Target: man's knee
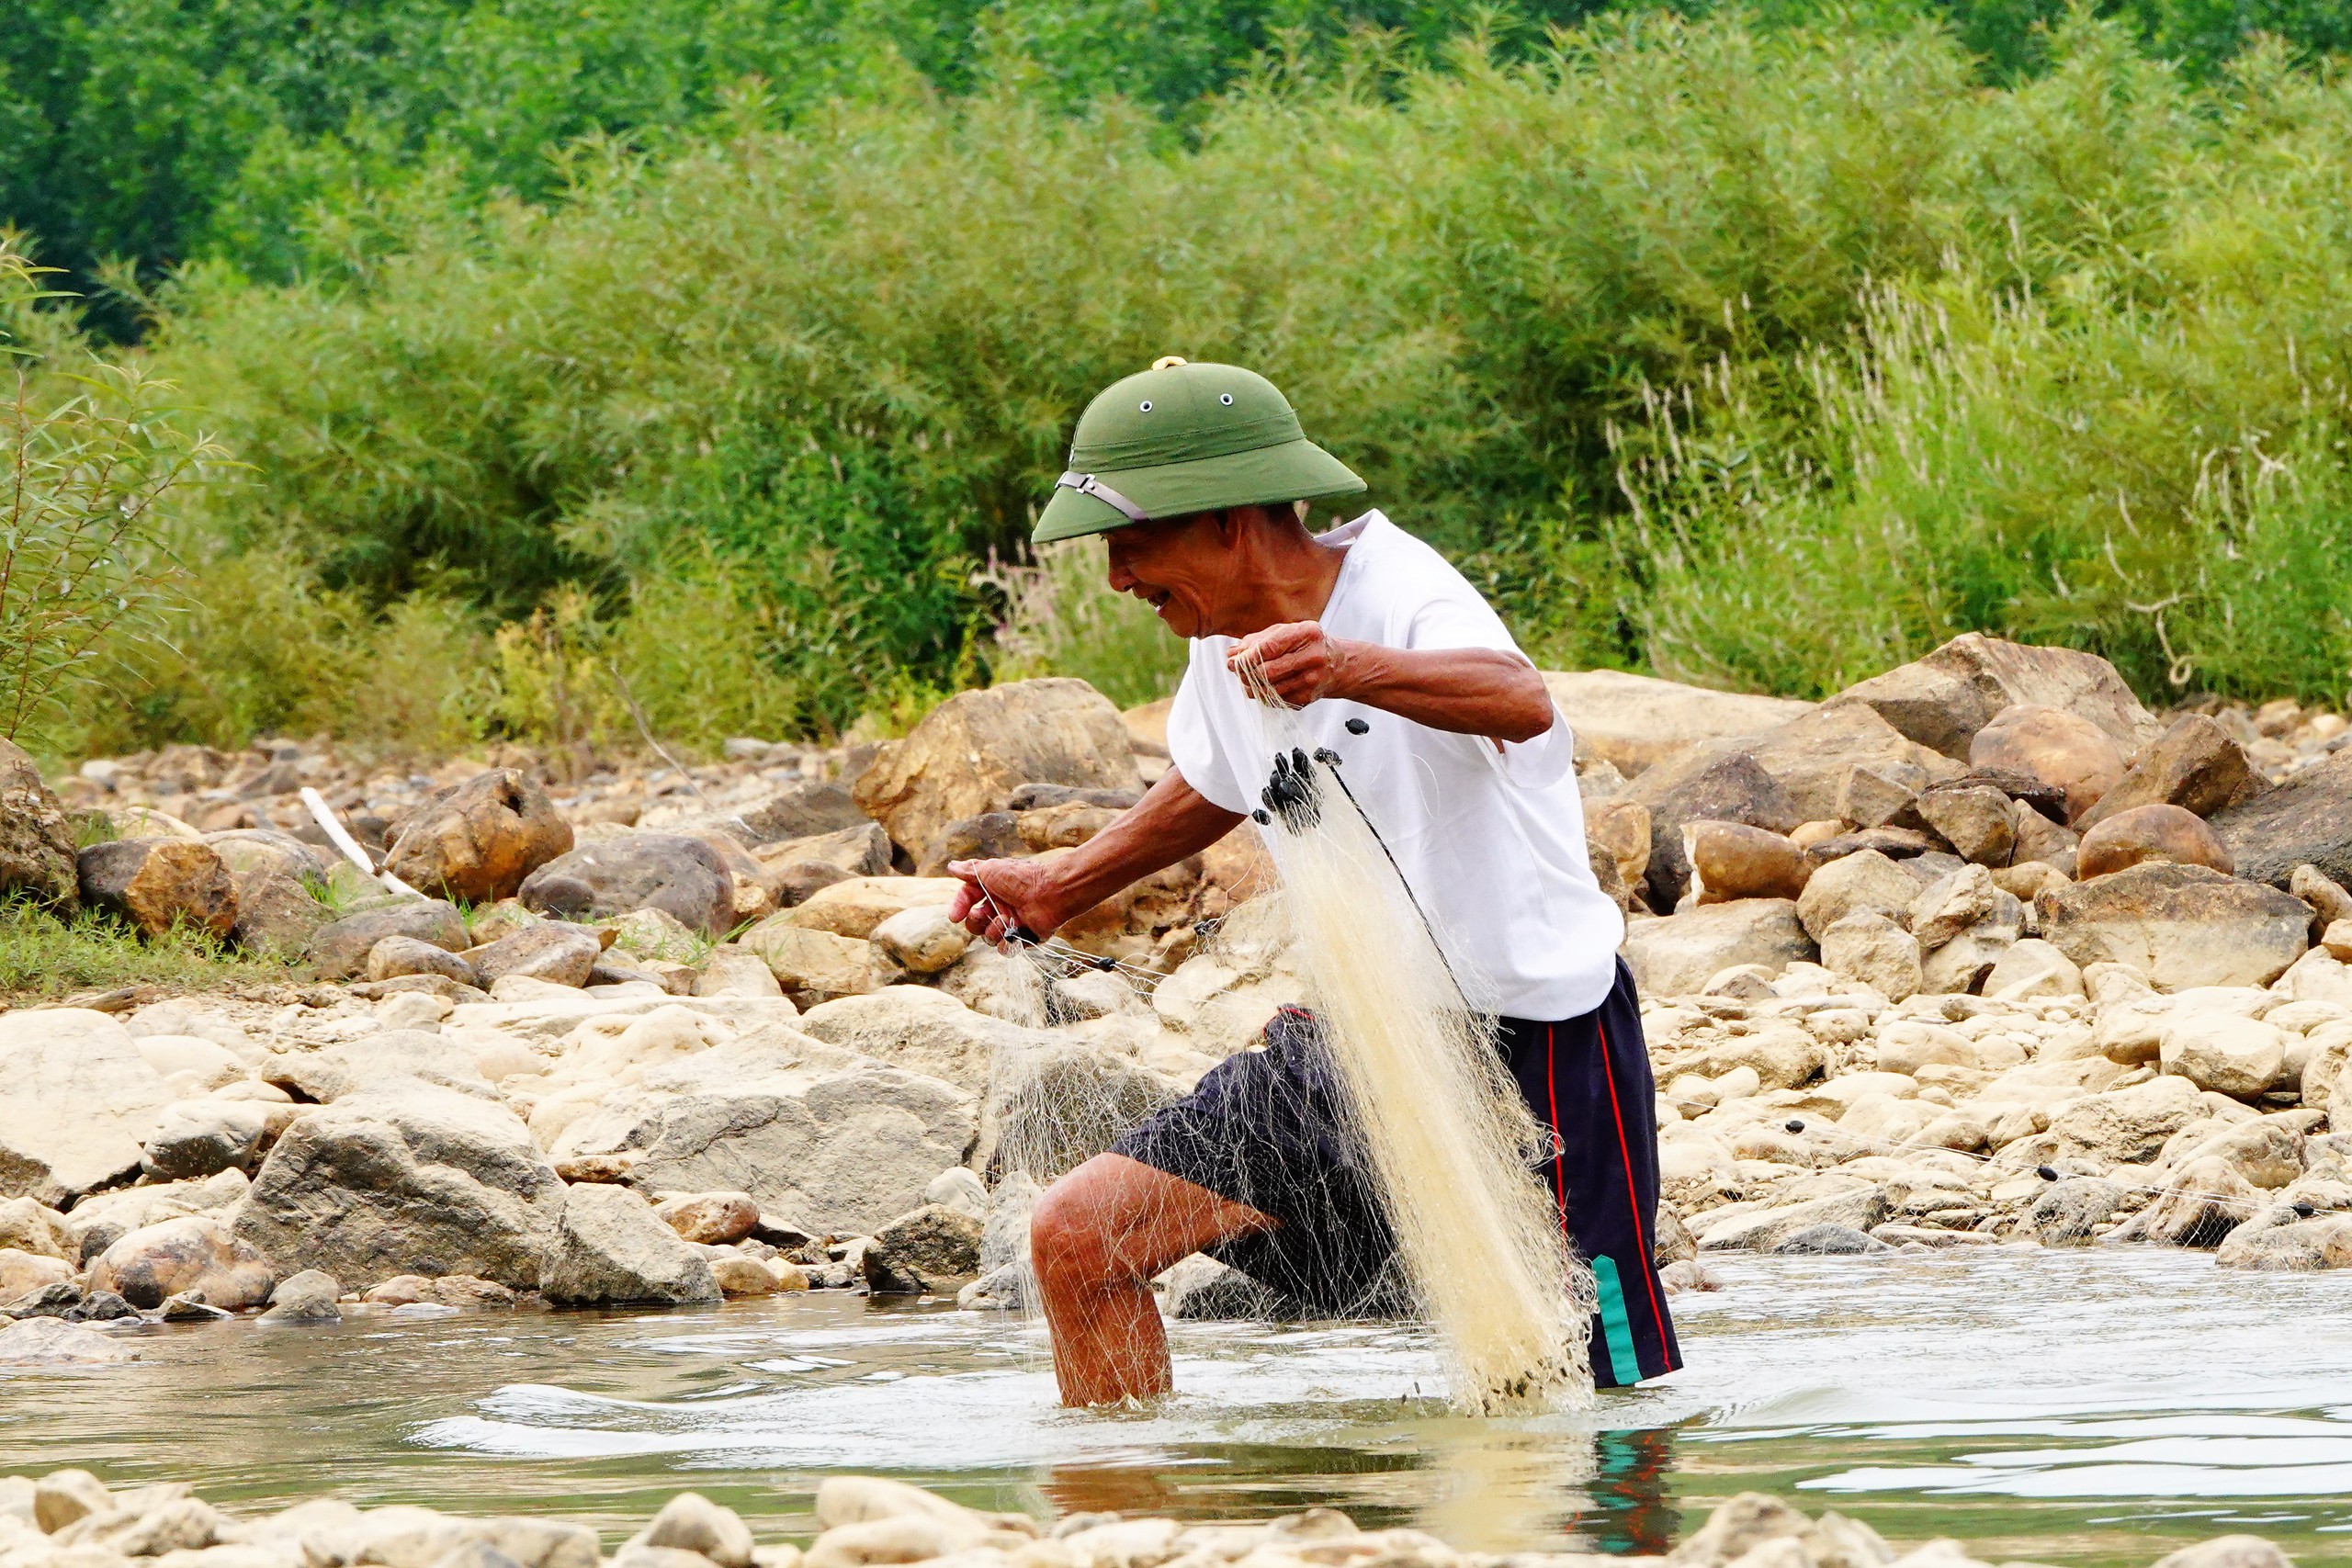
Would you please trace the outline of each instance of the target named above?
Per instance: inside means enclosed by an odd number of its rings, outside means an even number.
[[[1105,1181],[1091,1161],[1057,1180],[1041,1195],[1031,1215],[1032,1264],[1041,1284],[1049,1289],[1081,1289],[1116,1280],[1132,1272],[1122,1264],[1120,1241],[1136,1220],[1124,1212],[1115,1183]]]

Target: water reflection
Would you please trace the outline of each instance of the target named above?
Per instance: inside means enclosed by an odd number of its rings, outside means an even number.
[[[1690,1367],[1659,1386],[1613,1395],[1583,1416],[1482,1422],[1451,1416],[1435,1397],[1440,1365],[1425,1340],[1396,1325],[1177,1325],[1178,1395],[1157,1408],[1096,1416],[1057,1408],[1042,1337],[1029,1325],[950,1311],[879,1309],[843,1295],[779,1299],[681,1315],[514,1314],[267,1333],[242,1325],[153,1332],[136,1366],[85,1375],[0,1378],[0,1470],[85,1463],[113,1480],[184,1479],[215,1500],[265,1506],[330,1490],[356,1501],[565,1513],[617,1537],[681,1484],[718,1496],[768,1534],[805,1533],[817,1482],[843,1470],[896,1474],[987,1507],[1261,1517],[1326,1504],[1372,1525],[1413,1524],[1469,1547],[1660,1553],[1711,1504],[1743,1489],[1809,1494],[1905,1541],[1957,1534],[1990,1558],[2143,1565],[2168,1540],[2256,1529],[2323,1559],[2352,1522],[2352,1323],[2335,1280],[2217,1275],[2208,1257],[2147,1252],[1878,1260],[1743,1259],[1721,1266],[1725,1290],[1677,1303]]]

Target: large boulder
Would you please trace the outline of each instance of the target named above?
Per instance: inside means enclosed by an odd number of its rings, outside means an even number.
[[[302,954],[320,931],[334,918],[333,910],[313,892],[311,882],[271,868],[240,872],[232,868],[236,919],[231,934],[245,948],[289,958]]]
[[[300,1117],[277,1142],[236,1212],[233,1229],[286,1272],[314,1267],[359,1285],[406,1273],[474,1275],[516,1288],[534,1288],[564,1194],[557,1173],[514,1113],[493,1100],[420,1080],[392,1078],[379,1082]]]
[[[722,1295],[705,1256],[660,1218],[643,1197],[625,1187],[584,1183],[567,1189],[541,1277],[541,1288],[548,1300],[562,1305],[714,1303]]]
[[[2171,805],[2206,818],[2263,792],[2265,782],[2236,741],[2211,718],[2193,713],[2177,718],[2079,821],[2086,829],[2121,812],[2150,805]]]
[[[1924,984],[1923,954],[1917,939],[1894,921],[1871,909],[1859,908],[1828,926],[1820,935],[1821,964],[1839,977],[1871,986],[1890,1001],[1900,1001],[1918,992]]]
[[[1928,789],[1917,797],[1917,807],[1922,819],[1965,860],[1989,867],[2007,866],[2011,862],[2017,840],[2017,820],[2010,797],[1998,788],[1986,784],[1957,783]]]
[[[573,831],[536,781],[514,769],[499,769],[480,774],[443,793],[404,818],[390,846],[385,868],[414,887],[459,901],[482,905],[514,896],[530,873],[573,847]]]
[[[1643,994],[1659,997],[1695,994],[1716,974],[1734,965],[1757,964],[1777,972],[1791,963],[1814,959],[1817,949],[1798,920],[1794,900],[1758,898],[1695,908],[1672,917],[1634,922],[1628,930],[1622,951]]]
[[[2138,1164],[2151,1159],[2174,1134],[2205,1113],[2205,1103],[2196,1087],[2184,1077],[2166,1075],[2125,1089],[2096,1093],[2074,1100],[2052,1116],[2046,1138],[2048,1154],[2054,1158],[2086,1158],[2108,1164]]]
[[[1819,942],[1831,926],[1853,914],[1868,912],[1899,922],[1906,919],[1909,908],[1922,890],[1919,879],[1878,851],[1865,849],[1830,861],[1813,874],[1798,901],[1799,919],[1807,934]]]
[[[1577,757],[1605,760],[1629,778],[1686,751],[1697,743],[1758,735],[1804,716],[1815,705],[1795,700],[1721,692],[1615,670],[1570,672],[1545,671],[1543,678],[1555,704],[1572,729]]]
[[[2122,778],[2125,756],[2113,738],[2092,720],[2075,714],[2047,706],[2019,705],[1996,713],[1971,741],[1969,758],[1973,768],[2022,775],[2062,794],[2065,819],[2075,822]]]
[[[2128,756],[2158,736],[2159,727],[2108,660],[2071,649],[2011,643],[1973,632],[1961,635],[1917,660],[1862,682],[1838,694],[1832,703],[1860,703],[1871,708],[1907,738],[1953,759],[1968,759],[1974,737],[2001,711],[2022,705],[2059,709],[2091,721]]]
[[[2142,863],[2154,862],[2203,866],[2228,875],[2235,868],[2227,850],[2208,823],[2185,808],[2168,804],[2151,804],[2109,816],[2085,832],[2077,848],[2076,874],[2081,881],[2105,875]]]
[[[951,1295],[978,1275],[983,1222],[943,1205],[930,1204],[898,1218],[877,1231],[861,1258],[861,1268],[873,1295]]]
[[[2297,866],[2308,863],[2340,886],[2352,886],[2352,749],[2346,749],[2263,793],[2216,814],[2210,821],[2245,877],[2286,889]]]
[[[1755,759],[1745,754],[1702,752],[1647,772],[1632,784],[1625,797],[1648,809],[1652,838],[1646,870],[1653,908],[1670,911],[1689,888],[1690,871],[1680,830],[1686,823],[1703,820],[1740,823],[1783,834],[1804,820],[1785,792]]]
[[[2233,878],[2204,867],[2146,862],[2094,880],[2047,888],[2035,900],[2043,936],[2077,964],[2121,963],[2162,990],[2176,990],[2196,986],[2262,986],[2279,976],[2306,949],[2311,910],[2301,900],[2260,884]]]
[[[142,1159],[141,1142],[153,1130],[172,1092],[120,1022],[107,1014],[82,1009],[39,1009],[0,1015],[0,1196],[29,1196],[51,1209],[62,1209],[79,1195],[135,1177]]]
[[[153,1130],[143,1141],[143,1168],[148,1177],[169,1180],[197,1179],[231,1168],[248,1169],[256,1162],[270,1126],[270,1107],[252,1100],[198,1099],[179,1100],[166,1107]]]
[[[197,1214],[166,1220],[127,1234],[108,1247],[90,1269],[89,1289],[113,1292],[141,1309],[153,1310],[174,1295],[192,1295],[207,1305],[229,1312],[259,1305],[267,1300],[277,1277],[267,1258],[214,1215]]]
[[[182,840],[149,838],[109,840],[87,846],[76,856],[81,903],[118,915],[145,935],[160,935],[177,928],[226,939],[236,923],[237,910],[233,880],[218,853],[207,844]]]
[[[526,907],[538,913],[577,920],[605,919],[643,908],[662,908],[690,929],[721,936],[736,923],[733,877],[722,857],[706,842],[678,834],[635,833],[579,847],[545,863],[522,882],[518,897]]]
[[[828,781],[805,781],[774,795],[761,805],[741,814],[718,819],[716,825],[750,845],[765,845],[865,828],[871,823],[842,784]]]
[[[1799,822],[1838,818],[1841,794],[1847,794],[1849,776],[1858,765],[1890,770],[1916,769],[1930,784],[1962,773],[1949,760],[1910,739],[1866,706],[1849,704],[1829,704],[1738,746],[1779,784]]]
[[[2199,1089],[2245,1100],[2258,1099],[2278,1079],[2284,1063],[2286,1040],[2281,1031],[2267,1022],[2222,1012],[2199,1010],[2188,1013],[2165,1028],[2160,1039],[2161,1071],[2185,1077]]]
[[[959,694],[931,711],[904,739],[886,746],[851,787],[855,803],[911,854],[921,853],[937,832],[950,823],[1008,808],[1014,791],[1031,782],[1139,792],[1141,784],[1127,732],[1116,708],[1082,681],[1057,678],[1022,682]]]
[[[376,908],[359,909],[320,927],[310,939],[309,949],[312,964],[322,977],[340,980],[366,973],[375,945],[391,937],[409,938],[454,953],[470,945],[464,918],[454,905],[439,899],[396,898]]]
[[[71,909],[78,898],[75,834],[55,796],[48,790],[29,756],[13,743],[0,739],[0,894],[22,894]]]
[[[861,1235],[922,1203],[925,1188],[941,1170],[964,1162],[978,1134],[978,1097],[951,1083],[856,1058],[817,1041],[777,1029],[768,1039],[743,1039],[639,1073],[633,1085],[615,1087],[594,1109],[571,1120],[551,1144],[560,1160],[601,1154],[633,1153],[629,1182],[646,1191],[746,1191],[768,1213],[788,1215],[821,1232]]]

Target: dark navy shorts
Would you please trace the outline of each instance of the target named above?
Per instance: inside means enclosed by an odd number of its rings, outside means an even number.
[[[1263,1048],[1238,1053],[1207,1072],[1193,1093],[1122,1134],[1112,1150],[1276,1218],[1278,1228],[1218,1245],[1208,1253],[1313,1312],[1340,1316],[1395,1312],[1405,1306],[1394,1239],[1347,1123],[1334,1071],[1312,1013],[1286,1008],[1268,1023]],[[1591,1356],[1597,1384],[1622,1387],[1670,1371],[1682,1364],[1652,1254],[1658,1186],[1654,1089],[1632,977],[1621,960],[1611,993],[1594,1012],[1558,1023],[1501,1018],[1498,1040],[1529,1107],[1556,1136],[1537,1168],[1577,1250],[1592,1267],[1600,1304],[1592,1327]]]

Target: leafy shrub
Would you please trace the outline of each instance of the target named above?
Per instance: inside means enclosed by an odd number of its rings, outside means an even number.
[[[14,739],[62,716],[80,689],[108,676],[107,653],[159,632],[171,569],[161,537],[164,503],[174,489],[202,483],[221,450],[205,435],[187,433],[169,419],[172,387],[136,366],[87,361],[69,340],[51,342],[54,358],[11,342],[7,322],[23,320],[41,297],[40,272],[0,241],[0,736]]]

